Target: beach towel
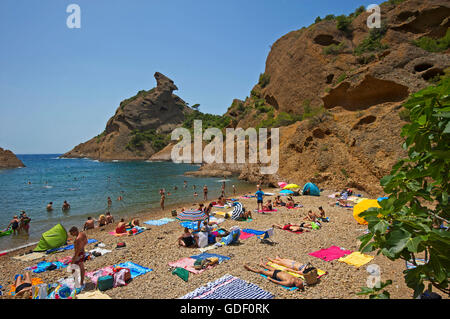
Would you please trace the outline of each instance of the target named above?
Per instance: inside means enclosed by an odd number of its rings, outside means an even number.
[[[176,275],[186,282],[188,282],[189,275],[189,271],[183,268],[177,267],[172,272],[173,275]]]
[[[358,252],[354,252],[346,257],[342,257],[338,259],[338,261],[346,263],[350,265],[352,265],[358,268],[370,262],[374,257]]]
[[[292,206],[286,206],[287,209],[299,209],[303,207],[304,206],[299,205],[301,206],[290,207]]]
[[[408,261],[406,261],[406,267],[409,271],[409,269],[413,269],[417,267],[417,266],[414,265],[412,260]],[[424,265],[428,262],[424,259],[420,259],[416,258],[415,260],[417,265],[420,266]]]
[[[175,219],[167,218],[161,218],[163,219],[155,220],[149,220],[144,222],[144,224],[150,225],[153,226],[161,226],[171,222],[175,221]]]
[[[240,239],[243,240],[247,239],[249,238],[255,236],[255,234],[249,233],[242,231],[241,230]]]
[[[318,250],[318,251],[311,253],[308,255],[313,256],[319,258],[325,261],[331,261],[342,257],[350,254],[354,251],[348,250],[344,250],[346,249],[336,246],[331,246],[330,248]]]
[[[208,266],[207,268],[199,270],[195,269],[194,264],[196,260],[196,259],[188,257],[184,258],[183,258],[174,262],[170,262],[169,265],[169,266],[177,268],[181,268],[185,269],[190,272],[196,274],[198,274],[206,270],[207,269],[211,268],[211,266]]]
[[[111,232],[109,232],[109,234],[117,237],[128,236],[129,234],[127,233],[131,230],[136,230],[134,231],[133,231],[133,235],[137,235],[141,233],[146,230],[146,228],[137,226],[135,226],[135,227],[127,229],[125,233],[116,233],[115,231]]]
[[[230,260],[230,257],[224,256],[225,255],[213,254],[207,253],[204,253],[197,255],[189,257],[197,260],[199,259],[214,258],[216,258],[215,257],[219,259],[219,264],[223,262],[224,261]]]
[[[112,298],[98,290],[94,290],[94,291],[85,292],[81,294],[76,295],[76,299],[112,299]]]
[[[24,268],[26,269],[24,270],[31,271],[34,273],[40,273],[45,272],[49,270],[52,270],[64,268],[68,266],[69,265],[58,261],[53,262],[49,262],[44,261],[40,262],[36,265],[36,266]],[[57,267],[53,269],[47,269],[50,267]]]
[[[247,282],[237,277],[228,274],[212,282],[206,283],[206,285],[196,289],[192,292],[181,297],[178,299],[270,299],[274,298],[274,295],[262,289],[258,286],[252,283]]]
[[[105,267],[95,271],[86,273],[85,276],[89,278],[96,286],[99,277],[113,275],[114,273],[114,267],[112,266],[108,266],[106,267]]]
[[[279,270],[287,272],[292,275],[300,278],[305,279],[303,275],[293,272],[289,271],[289,268],[285,267],[285,266],[270,262],[267,262],[267,265]],[[320,269],[317,269],[317,274],[318,274],[317,278],[320,278],[326,274],[327,274],[327,272]]]
[[[257,236],[263,235],[265,232],[266,231],[262,231],[251,229],[245,229],[241,230],[247,233],[252,234],[253,234]]]
[[[197,249],[201,252],[204,252],[215,249],[219,248],[219,246],[215,245],[212,245],[208,246],[201,248]]]
[[[127,262],[114,265],[114,267],[127,268],[129,269],[131,274],[131,278],[133,279],[137,277],[145,274],[154,270],[151,269],[132,262],[131,261],[127,261]]]
[[[61,251],[70,250],[74,249],[74,245],[73,244],[62,247],[56,248],[48,250],[45,252],[48,254]],[[93,239],[88,239],[88,244],[94,243],[98,241],[99,240]]]
[[[277,285],[280,286],[285,289],[290,291],[294,291],[300,289],[297,287],[290,287],[282,285]],[[268,277],[266,275],[262,274],[259,275],[267,279]],[[268,270],[267,268],[266,270]]]
[[[271,212],[277,212],[277,209],[267,210],[259,210],[255,209],[254,212],[260,213]]]
[[[91,254],[96,253],[100,253],[102,256],[113,251],[97,247],[89,251]]]
[[[11,257],[13,259],[26,262],[35,260],[41,258],[45,257],[46,254],[43,252],[32,252],[34,253],[26,254],[21,256],[17,256]]]
[[[31,279],[32,285],[32,286],[36,286],[44,283],[42,279],[37,277]],[[15,285],[11,285],[9,290],[8,295],[13,296],[15,295],[16,286]]]

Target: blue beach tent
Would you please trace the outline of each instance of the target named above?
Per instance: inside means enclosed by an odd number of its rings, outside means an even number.
[[[320,191],[318,187],[314,184],[309,182],[305,184],[303,188],[302,194],[305,195],[305,194],[309,189],[309,194],[307,195],[316,196],[320,196]]]

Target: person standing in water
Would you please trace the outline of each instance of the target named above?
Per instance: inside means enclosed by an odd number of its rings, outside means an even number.
[[[233,194],[235,197],[236,193],[236,189],[235,185],[232,185],[233,190]]]
[[[164,191],[161,195],[160,203],[162,211],[164,211],[164,207],[165,197]]]
[[[29,233],[29,230],[31,219],[32,218],[28,217],[25,211],[22,211],[22,212],[19,223],[19,230],[24,229],[27,234]]]
[[[204,185],[203,190],[204,196],[204,200],[207,200],[208,189],[206,185]]]
[[[46,208],[48,212],[49,210],[49,212],[52,211],[53,211],[53,206],[52,208],[53,202],[49,202],[49,203]]]
[[[112,201],[110,197],[107,198],[107,203],[109,209],[112,205]]]
[[[62,208],[63,211],[68,211],[70,208],[70,204],[66,201],[64,201]]]
[[[17,234],[18,233],[19,225],[19,220],[17,215],[16,214],[10,222],[7,228],[8,230],[11,226],[12,231],[13,229],[13,234]]]

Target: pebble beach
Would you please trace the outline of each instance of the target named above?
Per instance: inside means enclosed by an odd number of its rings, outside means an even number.
[[[128,285],[111,289],[103,292],[113,299],[176,299],[198,288],[227,274],[235,276],[252,283],[273,294],[276,299],[364,299],[369,297],[355,295],[366,283],[370,275],[367,271],[367,265],[375,264],[380,267],[382,282],[391,279],[394,283],[388,288],[391,298],[411,299],[413,291],[406,286],[402,273],[406,268],[404,261],[391,261],[381,255],[371,254],[375,259],[360,268],[335,260],[327,262],[308,254],[332,246],[337,246],[357,252],[360,245],[357,239],[368,228],[355,222],[352,208],[342,208],[335,205],[335,201],[327,196],[335,192],[331,190],[324,190],[320,197],[308,196],[293,197],[295,201],[301,204],[303,208],[290,210],[284,207],[277,207],[277,212],[265,213],[252,213],[253,221],[236,221],[228,219],[219,226],[226,229],[236,225],[243,229],[267,230],[274,224],[300,223],[310,209],[317,213],[319,205],[323,207],[330,221],[322,224],[322,229],[296,234],[278,229],[274,230],[273,245],[263,243],[255,236],[242,240],[236,245],[224,246],[208,252],[227,256],[232,258],[199,274],[190,273],[188,283],[171,273],[169,263],[185,257],[200,254],[199,248],[178,247],[177,240],[184,230],[177,220],[161,226],[150,226],[142,223],[147,220],[167,217],[172,219],[171,210],[181,207],[167,207],[164,211],[154,210],[136,216],[147,230],[135,236],[117,237],[107,234],[115,229],[117,223],[86,231],[87,236],[105,244],[105,248],[113,251],[85,262],[86,272],[94,271],[107,266],[130,261],[154,270],[132,280]],[[256,267],[263,257],[275,258],[276,256],[292,259],[302,263],[310,262],[314,266],[327,272],[316,285],[306,287],[304,291],[290,291],[269,281],[261,276],[243,269],[244,262]],[[54,261],[71,255],[74,251],[66,251],[47,255],[43,258],[26,262],[13,259],[12,257],[22,255],[35,247],[31,246],[8,253],[0,258],[0,283],[5,293],[13,282],[15,274],[25,273],[24,269],[43,260]],[[65,268],[32,275],[40,278],[46,283],[52,283],[69,275]],[[252,211],[257,208],[256,198],[239,199],[246,209]],[[86,279],[86,291],[92,290],[96,287]],[[115,249],[118,242],[126,242],[126,248]],[[278,189],[262,189],[267,193],[278,193]],[[266,196],[264,200],[270,199],[274,200],[276,196]],[[94,244],[89,244],[85,250],[93,249]],[[212,212],[225,210],[214,208]],[[192,208],[197,207],[197,202],[192,204]],[[3,298],[12,298],[4,293]]]

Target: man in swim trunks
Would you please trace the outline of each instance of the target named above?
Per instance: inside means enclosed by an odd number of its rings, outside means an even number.
[[[268,280],[277,284],[282,285],[288,287],[296,287],[304,290],[304,285],[301,279],[294,276],[286,272],[279,270],[267,265],[265,265],[261,262],[259,266],[265,268],[264,270],[258,269],[254,269],[246,264],[244,266],[245,269],[253,272],[267,276]]]
[[[80,283],[83,288],[84,284],[84,280],[85,270],[84,264],[85,256],[85,247],[88,242],[87,235],[83,232],[79,232],[78,228],[74,226],[69,231],[70,235],[74,237],[75,237],[74,246],[74,255],[72,258],[71,264],[75,264],[79,266],[80,268],[80,274],[81,278]]]
[[[261,187],[258,187],[258,189],[256,193],[255,194],[257,198],[257,210],[259,211],[263,210],[263,200],[264,192],[262,192]]]
[[[90,229],[94,229],[95,227],[95,223],[93,219],[91,218],[93,217],[88,217],[86,222],[85,223],[83,227],[83,231]]]
[[[13,231],[13,234],[16,234],[18,232],[19,224],[19,220],[17,215],[16,214],[10,222],[7,228],[8,230],[10,226]]]

